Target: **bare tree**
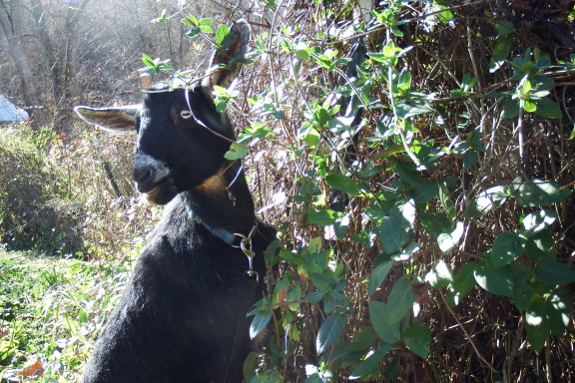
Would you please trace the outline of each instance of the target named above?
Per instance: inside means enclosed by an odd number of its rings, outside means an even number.
[[[5,34],[9,49],[10,54],[16,67],[25,101],[28,107],[36,107],[40,106],[40,99],[35,82],[30,59],[22,43],[22,6],[20,0],[12,0],[10,1],[0,0],[0,24]]]

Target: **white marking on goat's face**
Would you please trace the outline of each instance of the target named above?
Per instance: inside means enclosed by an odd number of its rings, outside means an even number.
[[[139,122],[139,130],[138,135],[140,139],[146,129],[151,123],[151,118],[149,114],[148,110],[144,109],[141,113],[140,115]],[[139,141],[138,144],[139,146]]]
[[[134,169],[144,169],[142,168],[150,169],[150,181],[153,183],[157,183],[167,178],[170,174],[170,169],[167,164],[163,161],[155,158],[143,152],[139,151],[136,155],[134,163]]]

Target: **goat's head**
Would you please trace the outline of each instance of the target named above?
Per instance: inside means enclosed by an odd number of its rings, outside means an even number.
[[[137,151],[133,171],[133,176],[139,191],[145,194],[150,202],[161,204],[167,203],[178,193],[186,190],[199,189],[208,184],[218,183],[214,179],[227,167],[224,155],[235,136],[231,125],[225,113],[217,113],[212,97],[213,85],[227,87],[239,71],[241,59],[246,51],[249,38],[249,27],[244,21],[238,21],[231,29],[227,50],[216,52],[213,59],[213,65],[201,84],[192,89],[187,88],[147,91],[142,104],[123,107],[95,108],[77,105],[74,110],[85,121],[109,130],[118,131],[136,131],[138,135]]]

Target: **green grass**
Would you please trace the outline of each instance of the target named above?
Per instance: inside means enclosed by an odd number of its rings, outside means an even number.
[[[81,369],[91,352],[93,343],[115,303],[126,280],[132,262],[126,261],[89,263],[78,260],[42,256],[29,252],[11,252],[0,249],[0,374],[2,383],[9,381],[61,382],[77,382]],[[33,373],[31,366],[38,361],[43,369],[36,377],[26,375]]]

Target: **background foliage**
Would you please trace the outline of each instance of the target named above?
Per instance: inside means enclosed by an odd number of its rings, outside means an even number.
[[[159,80],[168,73],[191,77],[222,32],[219,23],[228,25],[241,16],[251,22],[255,33],[250,60],[234,89],[217,91],[218,108],[226,108],[240,133],[228,156],[244,160],[260,216],[280,229],[280,235],[266,255],[269,265],[278,265],[268,276],[270,291],[252,310],[252,333],[269,327],[271,334],[265,346],[245,361],[246,381],[320,382],[345,380],[428,382],[500,381],[557,382],[573,380],[573,281],[573,160],[575,48],[573,42],[573,6],[560,0],[509,2],[482,0],[472,2],[452,1],[269,1],[231,2],[207,9],[165,4],[167,11],[155,14],[153,28],[185,28],[194,58],[193,71],[177,72],[184,65],[165,61],[171,53],[144,50],[144,62],[132,61]],[[63,164],[57,148],[69,148],[70,168],[94,158],[89,181],[76,183],[73,170],[57,173],[69,186],[69,202],[86,201],[82,218],[86,245],[79,251],[99,259],[115,254],[133,255],[145,230],[151,226],[157,212],[144,210],[129,190],[130,144],[123,144],[120,137],[80,132],[81,142],[52,146],[45,156]],[[106,93],[82,93],[83,102],[117,99]],[[106,310],[85,316],[86,323],[100,322]],[[80,366],[88,351],[64,369]],[[60,370],[42,379],[66,375]],[[137,95],[130,94],[127,101],[137,102]],[[98,334],[90,331],[87,342]]]

